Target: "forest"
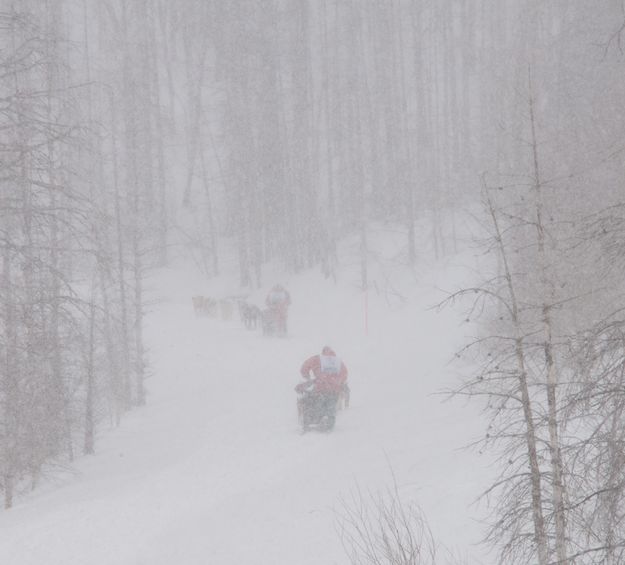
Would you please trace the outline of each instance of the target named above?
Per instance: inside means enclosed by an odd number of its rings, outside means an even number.
[[[474,284],[450,293],[439,306],[464,309],[479,331],[456,356],[470,368],[451,396],[476,398],[489,420],[480,447],[497,455],[499,476],[486,493],[492,511],[485,541],[503,564],[619,564],[625,561],[625,96],[625,4],[620,0],[177,0],[0,0],[0,489],[6,510],[45,476],[94,451],[97,427],[118,426],[128,412],[144,404],[150,367],[144,336],[147,274],[170,264],[183,248],[191,253],[207,278],[218,277],[234,258],[241,289],[265,285],[264,266],[277,261],[287,273],[319,268],[328,279],[336,276],[338,243],[348,236],[357,238],[361,290],[369,286],[369,239],[373,226],[392,225],[402,233],[401,257],[407,267],[417,270],[424,245],[414,226],[425,221],[436,257],[450,256],[464,245],[457,226],[467,215],[480,226],[471,244],[486,258]]]

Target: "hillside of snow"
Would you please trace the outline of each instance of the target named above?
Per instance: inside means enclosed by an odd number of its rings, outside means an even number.
[[[492,477],[490,460],[463,447],[484,433],[478,405],[445,400],[438,392],[458,381],[460,368],[449,364],[455,351],[465,343],[468,331],[460,311],[431,309],[448,291],[459,286],[476,263],[470,251],[436,260],[421,258],[415,273],[402,265],[398,235],[390,231],[377,234],[376,251],[371,260],[371,289],[366,297],[359,289],[359,261],[348,261],[349,241],[335,280],[325,278],[317,269],[286,277],[277,266],[265,272],[263,287],[247,298],[260,304],[269,287],[279,281],[289,289],[292,298],[288,338],[262,337],[260,330],[247,330],[235,314],[231,320],[195,316],[190,299],[195,293],[217,298],[243,293],[232,274],[207,281],[188,260],[151,274],[148,284],[151,295],[146,331],[151,371],[147,406],[128,415],[116,429],[100,429],[96,455],[78,460],[72,473],[64,473],[19,500],[13,510],[0,513],[0,563],[14,565],[324,565],[349,563],[337,532],[336,512],[355,489],[374,492],[388,488],[395,476],[402,499],[419,504],[437,540],[470,563],[487,563],[479,546],[484,507],[471,505]],[[294,391],[301,362],[329,343],[348,366],[351,391],[351,407],[339,414],[334,432],[300,434],[297,423]]]

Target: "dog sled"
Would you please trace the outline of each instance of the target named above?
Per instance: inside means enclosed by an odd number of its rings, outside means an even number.
[[[298,384],[295,389],[297,393],[297,407],[298,421],[302,434],[311,430],[315,430],[323,432],[329,432],[333,430],[335,425],[337,412],[348,407],[350,391],[348,386],[344,385],[343,389],[339,392],[319,392],[314,390],[314,381],[309,381]]]

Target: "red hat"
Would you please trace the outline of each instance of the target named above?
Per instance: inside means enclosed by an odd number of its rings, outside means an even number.
[[[323,355],[333,356],[337,355],[336,354],[333,349],[329,346],[328,347],[327,345],[323,347],[322,352]]]

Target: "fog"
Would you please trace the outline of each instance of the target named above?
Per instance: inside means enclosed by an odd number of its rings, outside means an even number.
[[[0,553],[12,563],[203,563],[574,564],[624,562],[624,291],[625,7],[621,0],[594,2],[563,0],[178,0],[0,0],[0,491],[5,505],[0,521],[11,532]],[[322,433],[294,414],[301,364],[330,344],[347,367],[353,399],[349,408],[327,415],[337,427]],[[286,285],[291,301],[279,312],[268,297],[276,282]],[[312,489],[300,496],[292,470]],[[115,527],[106,524],[122,507],[125,515]],[[75,546],[57,542],[77,531]],[[246,382],[252,374],[268,384]],[[241,525],[256,533],[240,537]]]

